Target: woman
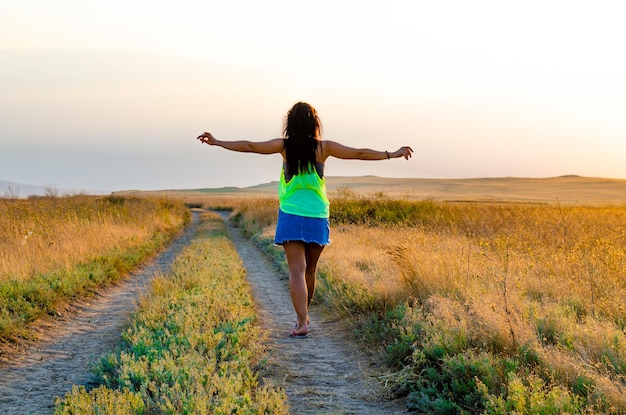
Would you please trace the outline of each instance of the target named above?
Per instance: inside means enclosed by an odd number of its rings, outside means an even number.
[[[232,151],[266,154],[281,153],[283,161],[278,192],[279,200],[279,210],[274,243],[283,246],[289,269],[289,282],[292,301],[297,317],[296,328],[290,332],[292,337],[302,337],[307,335],[309,322],[308,309],[314,294],[317,262],[325,246],[329,243],[329,203],[326,193],[324,174],[324,164],[327,158],[332,156],[341,159],[384,160],[403,157],[408,160],[414,151],[409,147],[403,147],[393,152],[351,148],[332,141],[321,139],[321,123],[315,109],[307,103],[298,102],[288,111],[284,124],[284,137],[261,142],[243,141],[226,141],[218,140],[206,132],[197,137],[202,143],[219,146]]]

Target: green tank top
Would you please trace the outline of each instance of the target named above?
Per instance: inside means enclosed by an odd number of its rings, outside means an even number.
[[[285,177],[285,170],[283,166],[280,178],[278,193],[279,197],[280,209],[286,213],[300,216],[318,218],[329,218],[329,202],[326,193],[325,179],[319,176],[315,170],[309,173],[302,173],[294,175],[288,182]]]

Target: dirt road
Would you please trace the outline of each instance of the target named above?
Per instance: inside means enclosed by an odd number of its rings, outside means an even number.
[[[243,261],[258,307],[263,327],[269,332],[270,358],[264,373],[272,383],[286,389],[292,414],[406,414],[404,402],[391,402],[381,398],[375,376],[379,367],[353,345],[339,323],[327,321],[313,308],[311,312],[312,325],[309,338],[293,339],[287,335],[295,322],[285,277],[269,259],[240,234],[239,229],[228,226],[234,244]],[[135,302],[155,273],[166,272],[170,263],[195,235],[199,219],[196,213],[191,226],[160,255],[151,263],[138,270],[123,283],[76,307],[74,312],[43,330],[44,340],[30,346],[24,351],[5,356],[0,364],[0,414],[52,414],[54,407],[54,398],[65,394],[74,384],[89,386],[94,381],[88,366],[102,355],[114,351],[124,326],[135,307]]]
[[[380,396],[380,389],[376,376],[382,368],[349,340],[349,335],[340,323],[326,320],[313,306],[310,311],[311,324],[309,337],[302,339],[292,338],[288,335],[296,320],[288,290],[288,276],[278,270],[275,264],[249,241],[243,237],[238,229],[229,226],[232,241],[243,261],[264,328],[270,333],[271,355],[267,374],[275,384],[286,390],[292,414],[407,414],[405,403],[401,401],[389,401]]]

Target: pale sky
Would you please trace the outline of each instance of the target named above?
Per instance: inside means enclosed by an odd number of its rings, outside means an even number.
[[[317,108],[324,127],[324,137],[350,146],[392,151],[405,144],[414,148],[414,159],[371,162],[328,160],[326,175],[432,178],[547,177],[571,174],[595,177],[626,178],[626,25],[622,24],[626,9],[619,1],[313,1],[211,1],[181,0],[174,2],[119,0],[3,0],[0,4],[0,181],[88,190],[165,189],[256,185],[279,179],[280,157],[240,154],[200,144],[194,137],[207,130],[222,140],[279,138],[285,113],[296,101],[307,101]]]

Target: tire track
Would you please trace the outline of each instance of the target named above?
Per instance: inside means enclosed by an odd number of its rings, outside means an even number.
[[[390,401],[381,396],[377,376],[382,369],[349,340],[349,335],[340,323],[325,320],[313,306],[310,311],[311,325],[309,337],[302,339],[292,338],[288,335],[296,320],[289,293],[288,278],[269,258],[254,246],[252,242],[244,238],[238,228],[228,225],[231,238],[243,262],[264,329],[269,333],[270,347],[270,358],[264,375],[276,386],[282,387],[286,392],[291,410],[293,415],[324,414],[408,414],[404,400]],[[227,214],[221,214],[225,220]]]

